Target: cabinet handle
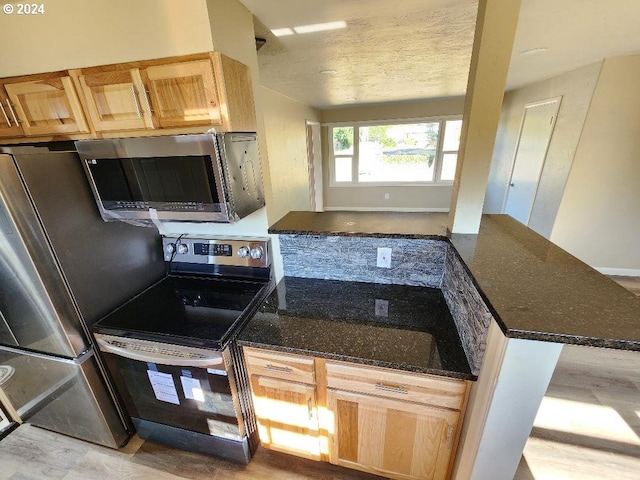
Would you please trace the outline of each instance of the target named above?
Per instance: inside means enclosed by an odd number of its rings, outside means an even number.
[[[11,104],[9,99],[7,99],[6,102],[9,109],[15,122],[16,126],[18,126],[20,122],[19,122]]]
[[[309,420],[312,420],[313,418],[313,412],[311,398],[308,398],[307,403],[308,408]]]
[[[454,427],[450,425],[448,426],[447,441],[447,449],[450,450],[452,449],[453,443],[454,431]]]
[[[137,95],[133,84],[131,86],[131,91],[137,116],[139,118],[143,117],[142,116],[142,115]]]
[[[408,390],[399,385],[390,385],[382,383],[378,383],[375,385],[375,389],[390,392],[406,395],[408,394]]]
[[[1,102],[0,103],[0,108],[2,111],[2,113],[8,126],[8,127],[12,127],[12,124],[8,116],[7,115],[5,110]]]
[[[153,110],[151,109],[147,91],[145,87],[143,87],[141,91],[141,94],[143,99],[144,107],[146,111],[149,116],[153,116]]]
[[[288,367],[281,367],[270,364],[267,364],[263,369],[281,373],[289,374],[293,371]]]

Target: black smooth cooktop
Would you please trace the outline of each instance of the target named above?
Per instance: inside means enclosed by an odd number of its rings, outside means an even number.
[[[199,347],[222,348],[226,342],[238,329],[250,312],[252,306],[257,304],[268,283],[263,281],[197,276],[181,276],[171,275],[161,280],[93,325],[94,332],[105,334]]]

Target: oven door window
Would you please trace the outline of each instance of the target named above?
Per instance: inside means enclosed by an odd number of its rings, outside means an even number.
[[[107,209],[130,208],[130,202],[134,202],[141,206],[149,207],[171,204],[204,205],[212,205],[220,202],[210,156],[186,156],[182,157],[116,158],[89,160],[87,164],[103,205]]]
[[[232,395],[231,386],[227,375],[223,371],[212,368],[186,367],[170,366],[133,360],[108,353],[103,353],[118,390],[122,397],[129,414],[133,417],[206,434],[237,440],[242,438],[241,424]]]

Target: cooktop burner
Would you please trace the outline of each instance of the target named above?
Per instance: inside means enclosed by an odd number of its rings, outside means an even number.
[[[165,242],[165,252],[172,250],[165,258],[169,261],[170,274],[93,325],[94,332],[190,346],[221,349],[258,305],[259,301],[268,293],[269,277],[257,275],[255,271],[258,267],[248,267],[236,258],[242,247],[229,242],[220,244],[225,247],[203,248],[202,240],[185,239],[168,249]],[[226,264],[225,276],[220,274],[220,264]],[[225,252],[219,258],[207,253],[214,252]],[[180,262],[173,262],[178,253]],[[242,276],[230,275],[239,272]],[[266,242],[260,249],[266,249]],[[256,245],[247,249],[257,249]],[[231,260],[235,265],[229,266]],[[215,275],[207,273],[216,271]]]

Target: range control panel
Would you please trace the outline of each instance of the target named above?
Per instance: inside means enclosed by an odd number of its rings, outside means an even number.
[[[168,262],[178,262],[202,264],[210,264],[255,267],[268,267],[271,263],[271,253],[269,247],[269,238],[241,238],[237,237],[232,239],[213,238],[193,236],[179,236],[177,237],[163,237],[163,244],[164,260]]]

